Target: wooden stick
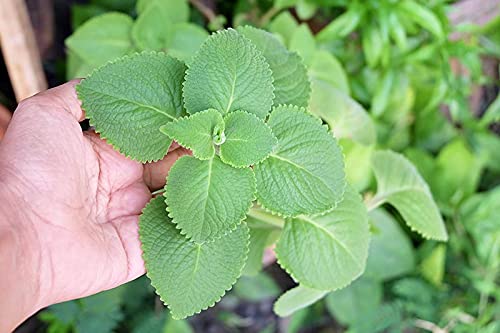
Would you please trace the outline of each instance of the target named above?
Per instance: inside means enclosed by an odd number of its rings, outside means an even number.
[[[47,89],[47,82],[43,71],[40,57],[33,30],[29,17],[25,2],[21,0],[0,0],[0,43],[7,68],[17,100],[20,101],[37,93]]]

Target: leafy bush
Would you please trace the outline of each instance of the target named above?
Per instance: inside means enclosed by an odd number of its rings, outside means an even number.
[[[184,318],[214,305],[242,274],[252,276],[261,270],[264,249],[275,243],[276,260],[298,285],[278,298],[273,309],[280,316],[291,316],[295,326],[319,325],[326,312],[353,332],[397,332],[414,327],[442,327],[459,332],[493,332],[498,329],[499,265],[498,191],[500,138],[491,130],[499,119],[498,97],[477,120],[468,100],[474,86],[492,83],[481,71],[481,55],[498,55],[495,22],[483,29],[460,27],[472,36],[468,39],[449,39],[458,30],[447,21],[447,1],[350,1],[278,0],[216,4],[237,29],[222,30],[209,36],[185,1],[139,1],[135,11],[129,7],[117,8],[125,13],[106,13],[85,21],[68,40],[68,77],[87,76],[77,89],[92,126],[120,152],[143,163],[163,158],[173,140],[192,151],[194,156],[182,157],[170,171],[165,191],[148,205],[141,216],[140,230],[148,276],[175,318]],[[62,315],[57,305],[42,316],[55,327],[78,330],[79,318],[86,316],[86,300],[67,303]],[[119,301],[103,312],[117,324],[127,304]],[[161,315],[144,316],[143,327],[176,322]],[[459,73],[451,67],[455,60],[468,70]],[[267,28],[268,32],[247,25]]]

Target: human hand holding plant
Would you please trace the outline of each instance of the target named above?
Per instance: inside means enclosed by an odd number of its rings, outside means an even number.
[[[1,294],[0,309],[2,316],[0,331],[7,332],[29,315],[47,305],[92,294],[115,287],[136,278],[145,273],[137,231],[139,214],[151,197],[151,191],[163,187],[167,172],[176,159],[187,151],[173,144],[166,159],[156,163],[143,165],[128,159],[116,152],[94,132],[82,132],[79,123],[85,117],[76,96],[74,87],[79,82],[73,81],[26,100],[20,104],[0,146],[0,241],[1,252],[10,255],[0,256],[1,271],[9,273],[0,277]]]

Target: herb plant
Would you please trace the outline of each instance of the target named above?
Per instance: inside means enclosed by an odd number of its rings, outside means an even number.
[[[145,163],[162,159],[173,141],[191,150],[193,155],[180,158],[170,170],[163,195],[153,199],[144,210],[140,220],[140,233],[148,275],[161,298],[169,307],[174,318],[184,318],[214,305],[245,271],[258,270],[263,250],[270,240],[275,241],[278,262],[300,285],[280,298],[276,306],[278,312],[286,313],[293,306],[295,294],[306,294],[313,302],[331,291],[347,286],[364,271],[368,254],[369,230],[367,211],[359,193],[346,183],[342,152],[329,127],[308,111],[310,85],[306,68],[297,54],[289,51],[270,33],[250,27],[215,32],[201,46],[188,66],[169,55],[150,51],[126,56],[102,66],[78,85],[77,92],[88,117],[98,133],[119,151],[130,158]],[[436,206],[425,182],[408,160],[390,151],[374,152],[373,165],[378,184],[378,193],[368,204],[370,210],[384,203],[392,204],[401,214],[409,226],[427,238],[446,240],[447,234]]]

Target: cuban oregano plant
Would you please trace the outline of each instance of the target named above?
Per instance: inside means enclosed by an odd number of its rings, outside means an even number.
[[[346,182],[342,152],[329,127],[309,111],[310,87],[307,70],[300,56],[287,50],[273,34],[250,27],[218,31],[206,39],[188,65],[166,53],[148,51],[125,56],[100,67],[76,87],[88,119],[100,136],[126,157],[145,163],[163,159],[173,141],[191,150],[192,154],[180,158],[170,169],[163,194],[152,199],[144,210],[139,223],[139,231],[147,273],[162,300],[168,305],[174,318],[184,318],[214,305],[243,273],[252,274],[259,270],[264,248],[275,242],[278,262],[300,285],[300,296],[312,289],[317,300],[328,292],[345,287],[364,272],[368,255],[369,231],[367,210],[360,195]],[[399,206],[392,188],[397,184],[389,182],[377,196],[376,206],[386,202]],[[409,222],[412,227],[426,236],[435,236],[426,223]],[[416,184],[415,191],[428,194],[423,185]]]

